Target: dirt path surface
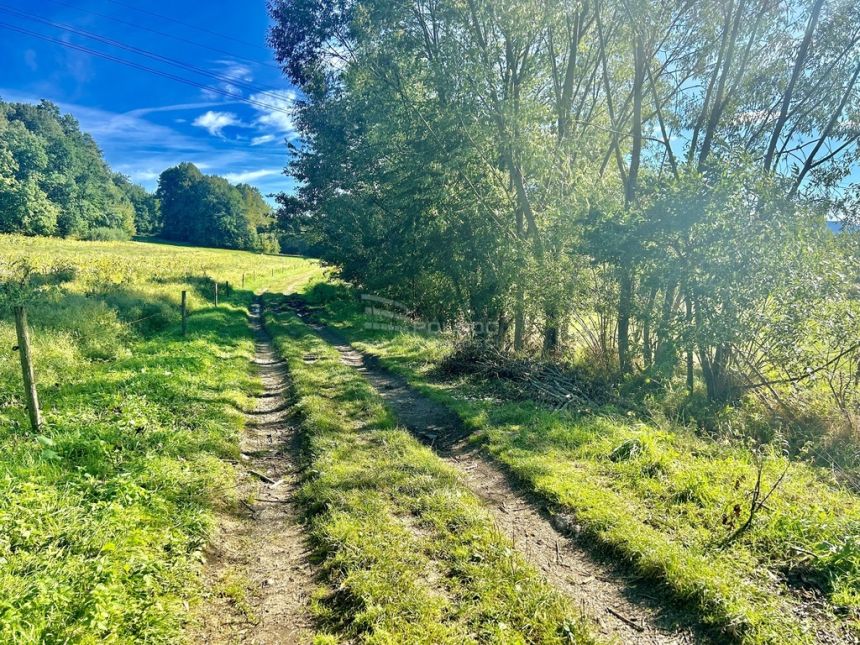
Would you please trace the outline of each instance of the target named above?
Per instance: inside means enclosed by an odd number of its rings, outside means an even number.
[[[242,460],[238,467],[240,474],[237,486],[239,511],[220,518],[218,534],[207,551],[207,582],[212,596],[201,613],[201,628],[193,641],[205,643],[294,644],[308,642],[312,634],[312,624],[307,611],[308,598],[314,587],[313,570],[307,560],[308,550],[298,518],[300,513],[292,501],[298,482],[299,434],[289,418],[286,367],[277,355],[270,337],[262,326],[259,305],[253,305],[250,322],[255,336],[255,362],[264,386],[254,412],[250,412],[241,443]]]
[[[499,530],[510,537],[521,554],[544,574],[546,580],[571,598],[596,625],[603,635],[624,643],[643,644],[648,643],[673,644],[710,642],[706,631],[699,626],[694,615],[678,606],[652,583],[637,580],[626,572],[592,554],[577,538],[578,528],[572,519],[546,508],[541,502],[520,491],[508,475],[465,441],[467,433],[456,414],[413,389],[403,378],[384,369],[375,358],[357,351],[335,331],[315,321],[310,310],[299,299],[291,298],[286,303],[327,342],[338,350],[344,363],[358,369],[379,392],[400,422],[423,442],[433,447],[442,458],[457,468],[465,485],[482,500],[493,515]]]

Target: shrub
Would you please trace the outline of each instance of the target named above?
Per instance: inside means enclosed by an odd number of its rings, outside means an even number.
[[[130,237],[129,233],[123,229],[111,227],[96,227],[87,232],[86,239],[90,241],[128,241]]]

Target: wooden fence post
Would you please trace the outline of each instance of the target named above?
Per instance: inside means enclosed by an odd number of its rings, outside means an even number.
[[[241,286],[244,290],[245,284],[245,273],[242,273],[242,277]]]
[[[187,291],[183,289],[181,296],[181,332],[184,337],[187,333]]]
[[[215,281],[214,284],[214,297],[215,307],[219,307],[219,286],[217,281]]]
[[[21,361],[26,400],[31,425],[34,432],[38,432],[42,424],[41,412],[39,406],[34,370],[32,360],[26,310],[22,305],[14,308],[19,353]]]

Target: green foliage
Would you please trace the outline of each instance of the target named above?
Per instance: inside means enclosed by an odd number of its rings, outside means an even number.
[[[857,343],[856,302],[857,233],[827,234],[823,218],[857,211],[856,145],[858,14],[851,2],[724,3],[714,0],[691,3],[548,3],[499,0],[447,1],[417,7],[378,0],[275,0],[270,40],[285,71],[305,94],[295,121],[307,140],[288,168],[301,185],[297,195],[280,198],[279,221],[286,245],[306,244],[361,289],[405,303],[412,313],[455,330],[473,329],[464,323],[493,321],[501,348],[588,360],[622,387],[647,380],[667,389],[684,382],[691,395],[701,383],[711,404],[737,403],[751,389],[782,416],[819,415],[834,432],[860,428],[854,353],[830,365],[829,360]],[[793,377],[828,363],[825,378],[793,381],[793,389],[760,385]],[[331,42],[341,40],[348,57],[333,53]]]
[[[135,234],[135,220],[147,218],[137,216],[137,204],[117,185],[98,148],[90,136],[81,132],[76,121],[70,115],[62,115],[54,104],[44,101],[37,105],[0,102],[0,232],[30,235],[60,235],[66,237],[88,237],[94,228],[122,229],[127,237]]]
[[[267,228],[270,219],[269,210],[258,190],[245,184],[234,187],[224,178],[204,175],[192,163],[182,163],[161,173],[156,196],[160,203],[160,213],[163,220],[160,234],[164,239],[202,246],[263,251],[270,252],[278,250],[273,239],[268,236],[262,242],[258,230]]]
[[[273,217],[272,210],[266,202],[258,189],[247,184],[241,183],[235,186],[236,190],[241,194],[244,206],[246,216],[253,227],[257,230],[265,229],[271,225]]]
[[[154,194],[148,192],[142,187],[132,183],[124,175],[114,174],[113,181],[125,195],[134,207],[135,230],[140,235],[154,235],[159,233],[162,227],[162,220],[158,201]]]
[[[0,569],[0,639],[4,642],[177,642],[189,617],[188,606],[199,600],[202,550],[211,533],[213,505],[222,503],[236,476],[224,458],[237,458],[239,433],[257,383],[251,369],[253,346],[245,315],[251,292],[222,290],[220,308],[213,308],[210,277],[236,285],[246,272],[249,288],[286,285],[319,272],[315,265],[299,259],[262,258],[252,254],[125,242],[77,242],[3,235],[0,239],[0,286],[4,295],[27,304],[37,380],[46,424],[39,435],[31,434],[22,399],[20,364],[15,352],[0,352]],[[0,305],[0,344],[7,349],[15,344],[15,331],[9,308]],[[179,293],[189,291],[189,336],[179,337]]]
[[[106,227],[96,227],[89,231],[86,238],[91,241],[127,241],[130,237],[127,231],[122,229]]]

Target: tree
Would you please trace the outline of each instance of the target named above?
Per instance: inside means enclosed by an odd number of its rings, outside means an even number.
[[[163,224],[159,204],[155,195],[146,191],[143,187],[132,183],[127,176],[115,173],[113,179],[115,184],[130,202],[134,210],[134,223],[137,233],[145,235],[156,235],[161,231]]]
[[[160,204],[160,211],[163,222],[161,234],[165,239],[197,245],[240,249],[261,250],[262,246],[254,220],[265,221],[259,192],[249,187],[241,188],[234,187],[225,178],[203,175],[195,165],[185,162],[164,171],[160,176],[156,197]]]
[[[1,230],[32,235],[60,235],[70,237],[86,237],[96,228],[108,228],[127,236],[136,232],[132,204],[113,181],[113,177],[94,141],[80,130],[78,123],[70,116],[61,114],[57,106],[45,100],[37,105],[0,102],[0,200],[4,205]]]
[[[416,311],[453,320],[498,319],[500,342],[519,350],[555,354],[584,339],[597,339],[601,364],[621,379],[645,369],[670,379],[680,366],[691,392],[700,377],[710,398],[722,401],[737,395],[767,332],[762,320],[778,320],[815,279],[817,256],[846,252],[819,233],[825,213],[849,213],[857,202],[850,178],[860,160],[860,63],[860,7],[849,0],[655,2],[447,0],[356,0],[272,0],[270,41],[288,77],[305,92],[296,120],[305,142],[288,169],[302,186],[296,199],[281,198],[280,218],[303,231],[323,257],[339,266],[345,279],[410,304]],[[776,306],[774,293],[788,299]]]
[[[184,162],[162,172],[159,178],[156,196],[160,203],[163,226],[161,234],[165,239],[186,242],[193,242],[202,236],[205,223],[200,220],[201,214],[199,210],[201,186],[203,182],[203,175],[194,164]]]

